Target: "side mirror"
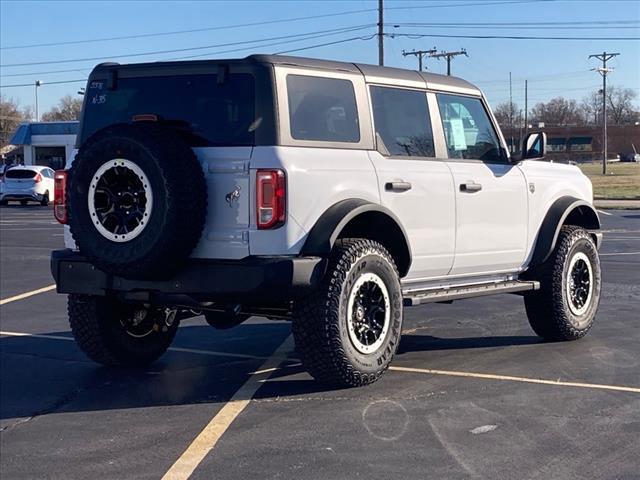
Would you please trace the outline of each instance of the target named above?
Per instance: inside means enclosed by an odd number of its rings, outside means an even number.
[[[529,159],[541,159],[546,155],[547,137],[545,132],[537,132],[535,133],[531,133],[526,136],[523,142],[521,158],[522,160]]]

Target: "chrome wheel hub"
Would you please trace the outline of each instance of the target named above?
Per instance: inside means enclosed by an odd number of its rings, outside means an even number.
[[[353,286],[350,293],[347,308],[347,324],[349,337],[353,345],[360,353],[369,354],[379,349],[384,342],[390,323],[390,302],[388,290],[383,281],[377,274],[367,273],[359,277]]]
[[[95,173],[90,184],[88,196],[88,207],[92,222],[103,237],[115,242],[127,242],[137,237],[144,229],[148,223],[153,204],[153,195],[147,176],[135,163],[125,159],[113,159],[104,163]]]

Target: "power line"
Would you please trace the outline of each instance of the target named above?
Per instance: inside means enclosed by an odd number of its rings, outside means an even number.
[[[45,65],[67,63],[72,63],[119,58],[135,57],[183,52],[228,46],[241,45],[272,40],[290,39],[298,37],[307,37],[316,34],[327,33],[331,33],[335,34],[370,28],[373,24],[362,25],[324,30],[320,31],[297,34],[234,42],[176,49],[145,52],[141,52],[104,56],[75,59],[53,60],[38,62],[28,62],[24,63],[0,65],[2,68],[22,66]]]
[[[331,45],[349,42],[359,40],[369,40],[375,37],[376,33],[368,36],[354,37],[318,44],[311,45],[289,50],[277,52],[276,54],[282,54],[311,49]],[[81,79],[77,80],[72,80],[45,82],[42,84],[55,84],[68,83],[83,82],[87,79]],[[242,47],[244,48],[215,52],[211,52],[203,55],[209,55],[223,53],[227,53],[233,51],[244,50],[254,48],[252,47]],[[29,83],[23,84],[2,85],[0,88],[8,88],[17,87],[32,86],[34,83]],[[292,42],[277,42],[275,43],[262,45],[265,46],[286,43],[294,43]],[[305,38],[297,41],[307,40],[310,38]]]
[[[392,37],[405,37],[415,39],[428,37],[443,38],[459,38],[482,39],[500,39],[523,40],[557,40],[580,41],[636,41],[640,40],[640,37],[567,37],[527,36],[505,35],[460,35],[438,34],[403,33],[388,33],[384,35]]]
[[[207,27],[194,29],[137,34],[122,36],[74,40],[60,42],[20,45],[0,47],[0,50],[19,49],[41,47],[70,45],[130,39],[134,39],[195,33],[203,32],[265,25],[315,19],[369,12],[375,9],[360,9],[319,15],[269,20],[264,21],[240,24]]]
[[[634,25],[640,24],[639,20],[615,20],[613,21],[568,21],[546,22],[458,22],[416,22],[406,23],[390,22],[390,24],[408,26],[458,26],[462,27],[475,26],[558,26],[596,26]]]
[[[24,49],[42,47],[60,46],[123,40],[186,34],[220,30],[224,30],[274,24],[326,18],[378,11],[374,8],[369,8],[316,15],[268,20],[263,21],[238,24],[214,26],[201,28],[137,34],[109,37],[105,37],[33,44],[2,46],[0,50]],[[516,1],[484,2],[474,2],[456,5],[449,4],[427,5],[408,7],[390,7],[386,10],[401,10],[409,8],[438,8],[453,7],[476,6],[521,3],[533,3],[545,0],[518,0]]]
[[[83,79],[71,80],[56,81],[52,81],[48,82],[43,81],[42,84],[43,85],[61,84],[72,83],[86,82],[87,78]],[[27,86],[32,87],[34,86],[34,82],[30,82],[32,83],[22,84],[0,85],[0,89],[6,88],[21,87],[25,87]]]
[[[312,39],[325,37],[336,34],[320,34],[322,35],[309,36],[301,39],[280,41],[267,43],[260,43],[262,44],[238,48],[223,50],[219,50],[193,55],[167,58],[162,60],[163,61],[183,60],[196,58],[209,57],[212,55],[217,55],[255,49],[258,48],[262,49],[262,48],[279,45],[285,45],[310,40]],[[347,41],[351,41],[359,39],[369,39],[369,37],[350,37],[352,38],[342,39],[335,42],[330,42],[330,44],[341,43]],[[350,30],[343,32],[339,32],[340,34],[345,33],[349,33],[354,30]],[[288,50],[286,53],[298,50],[296,49],[292,50]],[[323,46],[326,44],[319,44],[316,46]],[[313,47],[304,47],[303,50]]]
[[[330,42],[303,47],[274,53],[276,55],[306,50],[331,45],[349,42],[359,40],[370,40],[377,36],[377,34],[372,34],[372,35],[360,37],[354,37],[346,39]]]

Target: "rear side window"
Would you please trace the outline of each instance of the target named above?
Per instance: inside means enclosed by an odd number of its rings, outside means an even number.
[[[383,152],[395,156],[409,156],[434,157],[435,153],[432,129],[425,92],[393,88],[373,86],[371,92],[375,126],[379,147],[383,144],[384,148],[380,148]]]
[[[357,108],[353,84],[350,80],[297,75],[287,75],[287,84],[291,138],[301,140],[358,143],[360,139]]]
[[[218,83],[216,75],[207,74],[195,75],[156,76],[117,79],[117,89],[108,90],[106,80],[91,80],[88,88],[83,119],[81,143],[98,130],[116,123],[130,123],[136,115],[152,114],[157,116],[159,121],[164,122],[182,132],[192,146],[227,145],[254,145],[254,132],[260,125],[262,119],[255,118],[255,88],[252,74],[229,74],[224,82]]]
[[[6,172],[5,178],[16,179],[30,179],[36,176],[37,172],[33,170],[21,169],[11,169]]]

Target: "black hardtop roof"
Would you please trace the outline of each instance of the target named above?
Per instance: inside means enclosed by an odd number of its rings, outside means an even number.
[[[116,68],[119,69],[155,69],[189,67],[195,69],[199,67],[216,67],[222,64],[263,64],[278,65],[338,71],[360,74],[369,77],[410,81],[425,81],[427,85],[432,84],[441,88],[446,87],[469,89],[479,91],[479,88],[462,78],[426,72],[420,72],[413,70],[357,63],[346,62],[280,55],[266,54],[253,54],[241,59],[186,60],[126,64],[110,63],[102,63],[96,66],[92,73]]]

